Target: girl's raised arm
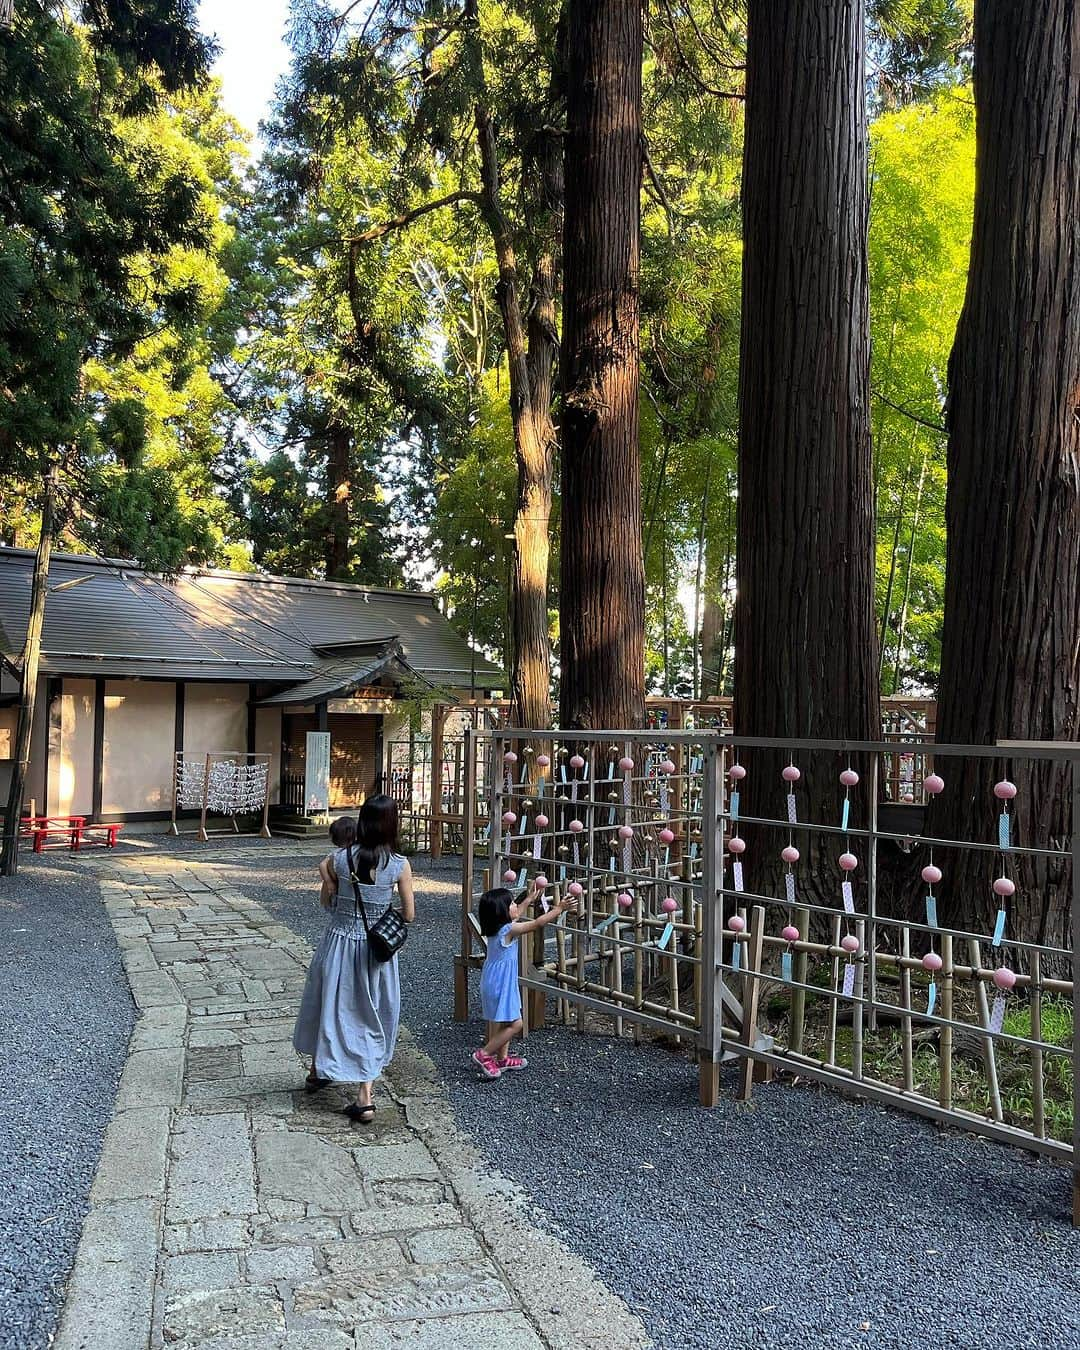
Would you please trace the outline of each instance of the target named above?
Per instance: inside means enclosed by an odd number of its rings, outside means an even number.
[[[509,937],[516,937],[538,929],[554,921],[563,913],[574,908],[573,903],[567,900],[559,900],[546,913],[528,920],[515,920],[510,926]]]

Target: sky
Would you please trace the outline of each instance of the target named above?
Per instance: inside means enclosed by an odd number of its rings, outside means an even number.
[[[221,50],[213,72],[222,79],[224,105],[253,134],[268,108],[277,79],[285,72],[288,64],[288,53],[284,40],[290,0],[200,0],[199,25],[203,31],[216,36]]]

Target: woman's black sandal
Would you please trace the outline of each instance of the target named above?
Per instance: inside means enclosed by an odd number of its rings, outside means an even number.
[[[325,1088],[331,1084],[332,1080],[309,1072],[305,1080],[305,1088],[308,1093],[315,1093]]]
[[[377,1108],[374,1102],[364,1104],[351,1102],[344,1108],[344,1112],[351,1121],[362,1124],[368,1124],[373,1121]]]

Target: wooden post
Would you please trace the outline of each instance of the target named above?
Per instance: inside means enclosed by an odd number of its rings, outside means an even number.
[[[475,730],[471,726],[465,730],[464,809],[461,908],[461,945],[454,972],[454,1004],[453,1021],[464,1022],[468,1017],[468,977],[472,943],[472,928],[469,918],[471,909],[474,873],[475,815],[476,743],[477,739]]]
[[[721,967],[720,927],[722,916],[722,873],[723,824],[721,816],[723,805],[723,762],[718,750],[718,737],[714,734],[704,745],[702,808],[702,876],[701,1001],[698,1009],[699,1027],[699,1099],[702,1106],[715,1107],[719,1094],[719,1063],[722,1047],[723,973]]]
[[[1073,1189],[1072,1217],[1074,1227],[1080,1228],[1080,760],[1074,758],[1071,762],[1072,792],[1072,873],[1071,900],[1073,1007]]]
[[[429,806],[429,849],[432,859],[439,859],[442,855],[442,766],[444,725],[447,711],[445,705],[437,704],[432,707],[431,720]]]
[[[745,947],[745,973],[743,977],[742,1008],[743,1012],[740,1039],[744,1047],[752,1048],[756,1032],[757,1011],[759,998],[765,922],[765,906],[757,905],[752,908],[750,930]],[[740,1064],[740,1084],[738,1094],[739,1100],[750,1101],[754,1077],[754,1060],[746,1055]]]

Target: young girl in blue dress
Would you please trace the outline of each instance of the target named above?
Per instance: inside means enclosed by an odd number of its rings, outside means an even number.
[[[512,892],[505,888],[495,888],[480,895],[477,908],[481,931],[487,938],[487,953],[481,979],[481,999],[484,1016],[487,1021],[487,1042],[471,1056],[481,1076],[488,1079],[498,1079],[504,1071],[527,1068],[526,1058],[509,1053],[510,1041],[522,1031],[520,987],[518,981],[518,938],[552,922],[573,906],[567,901],[556,902],[546,913],[531,919],[520,918],[540,894],[533,882],[524,901],[515,901]]]

